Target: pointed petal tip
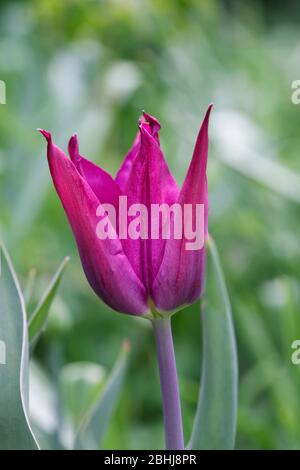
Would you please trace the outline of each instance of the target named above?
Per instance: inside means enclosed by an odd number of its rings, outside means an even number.
[[[149,114],[145,111],[143,111],[143,116],[147,123],[149,124],[152,131],[153,135],[157,135],[161,128],[161,125],[159,121],[153,116]]]
[[[69,140],[69,141],[68,145],[73,147],[77,146],[78,148],[78,138],[76,133],[73,133]]]
[[[37,132],[38,131],[44,136],[48,143],[49,142],[51,141],[51,133],[43,129],[39,128],[37,128]]]
[[[209,122],[211,111],[213,107],[213,103],[210,103],[207,109],[200,129],[199,134],[202,134],[203,132],[207,133],[208,131]]]
[[[211,111],[214,105],[214,103],[210,103],[207,109],[204,120],[208,120],[210,116]]]
[[[161,126],[158,120],[153,116],[149,114],[144,110],[143,109],[141,117],[139,118],[138,125],[139,130],[143,132],[143,134],[145,130],[147,132],[155,138],[158,139],[158,134],[161,128]]]
[[[73,133],[69,140],[68,147],[69,154],[71,158],[73,161],[79,157],[79,149],[78,138],[76,133]]]

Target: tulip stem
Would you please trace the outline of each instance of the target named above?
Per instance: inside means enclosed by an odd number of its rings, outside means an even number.
[[[156,318],[152,320],[154,331],[159,369],[161,390],[162,396],[165,432],[166,448],[169,450],[180,450],[184,449],[184,443],[182,421],[180,399],[177,374],[175,357],[172,334],[170,317]]]

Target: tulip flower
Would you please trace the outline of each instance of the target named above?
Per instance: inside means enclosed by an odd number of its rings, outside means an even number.
[[[168,237],[162,236],[162,227],[158,228],[157,236],[152,238],[152,220],[140,225],[147,236],[131,237],[125,232],[136,223],[136,214],[130,212],[125,226],[119,222],[122,209],[120,202],[126,195],[126,202],[129,209],[139,205],[149,214],[154,206],[171,207],[175,204],[183,209],[187,206],[203,205],[204,209],[203,224],[204,238],[208,237],[208,203],[206,171],[208,148],[208,125],[211,106],[209,106],[198,135],[193,154],[183,185],[179,188],[168,167],[160,146],[159,136],[160,124],[155,118],[144,112],[139,122],[138,133],[115,178],[80,154],[76,134],[71,137],[68,148],[70,159],[54,144],[50,132],[40,130],[48,142],[47,156],[52,179],[73,231],[84,271],[93,290],[104,302],[117,311],[150,319],[153,323],[157,345],[165,418],[167,447],[175,449],[183,448],[181,416],[172,338],[170,326],[170,317],[172,313],[197,300],[203,292],[205,265],[205,248],[187,250],[187,238],[185,232],[180,239],[172,234]],[[99,224],[105,223],[109,237],[99,237]],[[114,217],[110,217],[106,210],[107,205],[115,209]]]

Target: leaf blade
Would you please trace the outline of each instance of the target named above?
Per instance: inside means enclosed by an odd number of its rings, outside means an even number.
[[[65,268],[68,263],[70,258],[66,257],[63,261],[54,275],[50,283],[41,299],[36,308],[31,316],[28,327],[30,348],[32,351],[44,329],[47,321],[51,305],[55,297],[57,291]]]
[[[128,355],[130,348],[129,343],[125,341],[122,347],[121,353],[118,358],[109,377],[103,392],[91,411],[83,422],[76,439],[75,442],[74,448],[78,450],[99,450],[102,444],[115,408],[120,395],[124,379],[128,364]]]
[[[1,265],[0,268],[0,333],[2,344],[5,344],[4,351],[5,355],[0,366],[0,383],[1,387],[0,402],[0,449],[25,450],[37,450],[38,446],[30,426],[28,415],[28,391],[29,369],[28,344],[26,315],[23,298],[11,261],[4,247],[0,246]]]
[[[209,266],[212,272],[211,283],[203,308],[202,316],[203,322],[203,358],[201,382],[197,409],[191,438],[188,448],[193,450],[212,449],[233,449],[235,440],[237,409],[238,381],[238,367],[236,346],[230,301],[216,246],[212,239],[208,240],[207,246]]]

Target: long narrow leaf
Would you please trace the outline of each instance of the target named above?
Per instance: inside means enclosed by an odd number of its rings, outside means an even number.
[[[67,364],[63,367],[60,373],[60,384],[62,405],[66,419],[75,435],[77,434],[83,421],[87,414],[98,400],[105,385],[106,379],[106,372],[103,366],[94,363],[86,362],[75,362]]]
[[[55,296],[63,274],[65,268],[70,258],[66,257],[62,263],[53,277],[48,287],[41,300],[34,311],[30,319],[28,329],[29,327],[29,338],[31,352],[34,347],[40,336],[44,330],[47,321],[50,308]]]
[[[84,420],[75,442],[75,449],[96,450],[101,449],[105,435],[107,431],[114,411],[121,392],[128,362],[128,357],[129,347],[128,342],[124,342],[121,353],[114,366],[103,392],[101,393],[92,409]]]
[[[217,249],[211,238],[207,243],[208,259],[208,282],[206,298],[203,303],[203,358],[201,384],[198,403],[189,449],[233,449],[235,440],[237,407],[238,371],[236,345],[232,317],[231,307]]]
[[[24,302],[12,264],[5,249],[0,247],[0,345],[0,391],[0,449],[27,450],[39,449],[30,427],[28,416],[28,379],[29,375],[28,366],[28,345],[26,315],[25,311]]]

